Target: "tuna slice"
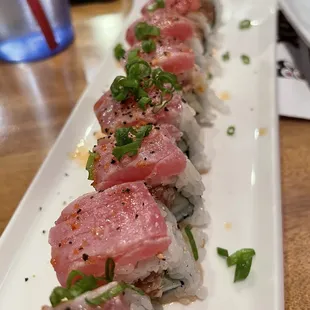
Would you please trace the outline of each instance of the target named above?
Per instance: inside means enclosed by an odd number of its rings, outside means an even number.
[[[195,55],[192,49],[190,48],[184,43],[182,41],[170,38],[164,38],[156,41],[156,51],[149,53],[144,53],[141,47],[141,43],[135,44],[131,49],[131,50],[139,48],[139,57],[150,63],[154,67],[161,67],[163,70],[177,75],[188,71],[192,69],[195,65]]]
[[[116,265],[114,278],[119,279],[119,272],[124,273],[124,270],[134,270],[137,262],[151,258],[167,249],[170,243],[170,239],[167,234],[167,226],[156,203],[143,182],[134,182],[115,186],[103,192],[85,194],[68,205],[62,212],[54,227],[50,229],[49,242],[52,247],[52,257],[51,261],[61,285],[65,286],[68,274],[73,270],[79,270],[88,275],[104,276],[106,259],[110,257],[114,259]]]
[[[191,12],[198,11],[201,6],[201,0],[165,0],[165,10],[172,10],[182,15],[185,15]],[[150,0],[142,9],[142,14],[147,15],[151,12],[148,11],[149,6],[153,4],[155,2],[154,0]]]
[[[152,186],[162,185],[174,183],[177,176],[185,170],[186,164],[186,157],[176,145],[176,141],[180,140],[182,134],[177,128],[172,125],[163,125],[159,126],[155,126],[147,137],[144,138],[141,146],[136,156],[130,157],[126,155],[119,161],[111,154],[115,144],[114,136],[106,137],[99,140],[97,146],[93,149],[100,157],[95,160],[94,175],[94,180],[93,185],[97,191],[102,190],[121,183],[139,181],[143,181]]]
[[[182,97],[176,91],[173,95],[173,97],[166,107],[155,113],[153,111],[153,107],[150,106],[144,111],[139,108],[134,98],[132,97],[123,102],[119,102],[113,99],[110,91],[108,91],[98,100],[94,107],[94,110],[100,125],[103,133],[114,132],[118,127],[137,126],[148,124],[166,124],[164,123],[172,124],[178,127],[181,121],[182,105]],[[155,88],[148,91],[149,98],[152,98],[152,102],[155,104],[159,103],[160,97],[159,93]]]
[[[131,305],[135,304],[136,306],[140,306],[139,309],[145,309],[152,310],[153,308],[149,299],[147,296],[142,296],[130,289],[126,289],[123,293],[95,307],[91,306],[87,303],[85,299],[92,299],[102,294],[111,292],[113,289],[117,288],[120,284],[115,281],[91,291],[83,294],[77,297],[73,300],[63,302],[55,307],[44,306],[41,310],[94,310],[92,309],[101,310],[128,310],[132,309]]]
[[[136,25],[140,22],[145,22],[153,26],[160,28],[161,33],[161,37],[172,37],[182,41],[184,41],[192,38],[194,34],[194,26],[192,22],[188,19],[174,12],[165,10],[156,10],[155,13],[148,17],[149,18],[144,17],[138,20],[131,25],[128,29],[126,35],[126,39],[129,44],[132,45],[138,41],[135,35],[135,29]]]

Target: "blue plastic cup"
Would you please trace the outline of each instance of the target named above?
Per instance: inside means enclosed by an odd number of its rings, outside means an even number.
[[[26,0],[1,0],[0,5],[0,60],[11,62],[27,62],[34,61],[46,58],[56,54],[63,50],[73,41],[74,35],[73,28],[71,23],[70,6],[68,0],[38,0],[41,6],[52,30],[54,38],[57,44],[57,48],[51,49],[33,13]]]

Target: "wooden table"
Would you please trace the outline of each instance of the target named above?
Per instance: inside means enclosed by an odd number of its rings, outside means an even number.
[[[117,1],[111,3],[74,7],[72,14],[77,36],[74,44],[69,47],[66,51],[46,61],[30,64],[21,64],[17,65],[5,64],[0,64],[0,178],[1,182],[0,191],[1,204],[0,223],[0,234],[3,231],[15,209],[61,129],[74,105],[105,55],[111,43],[122,26],[121,3]],[[281,119],[280,124],[281,144],[283,207],[284,237],[285,265],[286,310],[310,310],[310,304],[310,185],[310,123],[302,120]]]

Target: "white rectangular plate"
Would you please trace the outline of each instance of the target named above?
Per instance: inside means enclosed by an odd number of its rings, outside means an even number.
[[[203,301],[198,301],[188,306],[177,304],[164,306],[168,309],[257,310],[284,310],[283,299],[282,244],[278,140],[278,122],[275,101],[275,36],[276,2],[268,0],[224,0],[223,5],[223,26],[220,31],[223,38],[222,47],[216,55],[222,66],[222,76],[214,80],[213,86],[217,93],[228,92],[230,99],[226,101],[230,111],[225,115],[219,115],[213,128],[205,129],[205,143],[212,166],[211,172],[203,177],[206,188],[205,196],[206,204],[211,216],[211,224],[208,230],[207,257],[203,263],[205,274],[204,280],[209,292],[208,298]],[[13,309],[34,310],[47,303],[52,288],[58,284],[53,270],[50,264],[50,247],[48,243],[48,231],[66,204],[82,194],[91,190],[85,169],[70,158],[81,138],[89,148],[96,142],[92,134],[99,129],[92,109],[93,105],[116,75],[122,72],[116,64],[111,53],[103,64],[99,73],[82,97],[73,112],[49,155],[23,199],[0,241],[0,309]],[[225,247],[231,252],[244,247],[254,248],[257,254],[253,262],[252,270],[247,280],[233,285],[233,268],[228,269],[223,259],[216,255],[216,246]],[[250,19],[257,25],[248,30],[240,31],[238,27],[239,20]],[[142,1],[136,0],[133,10],[128,19],[128,23],[137,18]],[[245,66],[239,58],[242,53],[250,56],[251,64]],[[231,124],[237,128],[234,136],[227,136],[226,131]],[[226,51],[230,51],[230,61],[223,63],[220,56]]]

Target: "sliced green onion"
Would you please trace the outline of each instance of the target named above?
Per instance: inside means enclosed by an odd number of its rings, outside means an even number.
[[[133,77],[140,80],[147,77],[151,75],[152,70],[150,64],[147,62],[141,59],[138,58],[126,64],[126,70],[128,77]]]
[[[239,250],[232,254],[227,258],[227,263],[228,267],[230,267],[237,264],[241,262],[244,262],[252,258],[256,254],[254,249],[249,248],[246,248]]]
[[[128,52],[127,57],[127,62],[130,62],[139,57],[138,56],[138,55],[140,51],[137,47],[136,49],[132,49],[132,50]]]
[[[188,224],[185,228],[185,232],[188,238],[193,254],[194,259],[197,261],[199,257],[198,256],[198,251],[195,240],[194,239],[193,235],[191,231],[191,226],[189,225]]]
[[[111,93],[113,97],[116,101],[122,101],[126,99],[128,95],[129,91],[127,88],[126,89],[122,83],[122,81],[126,80],[126,77],[122,76],[117,76],[114,80],[110,87]]]
[[[226,53],[222,55],[222,60],[225,61],[229,61],[230,59],[230,53],[227,51]]]
[[[136,37],[139,41],[147,39],[151,37],[155,37],[160,35],[160,30],[159,28],[148,24],[144,22],[139,22],[135,27],[135,33]]]
[[[176,90],[181,90],[182,88],[180,84],[178,82],[176,75],[172,74],[173,73],[166,72],[159,68],[157,68],[153,70],[152,75],[154,85],[162,91],[167,93],[171,93],[175,91]]]
[[[69,274],[67,279],[66,286],[69,290],[71,288],[73,280],[78,276],[83,277],[85,277],[85,274],[80,271],[76,270],[72,270]]]
[[[241,59],[243,63],[247,65],[250,64],[250,60],[249,56],[245,55],[241,55]]]
[[[156,49],[156,45],[154,40],[150,39],[148,40],[146,40],[142,41],[142,50],[147,53],[151,53],[152,52]]]
[[[126,145],[133,142],[133,139],[129,137],[128,136],[129,133],[131,129],[131,127],[120,127],[122,128],[117,128],[115,134],[116,146],[121,146]]]
[[[51,294],[49,300],[50,298],[51,305],[54,307],[61,303],[64,299],[70,299],[70,297],[71,297],[67,288],[64,288],[59,286],[55,288],[54,288]]]
[[[149,12],[153,12],[158,9],[161,8],[165,8],[165,1],[163,0],[156,0],[155,2],[149,5],[147,9]]]
[[[125,53],[125,49],[123,48],[122,43],[121,45],[120,43],[116,45],[114,49],[114,55],[117,60],[119,60],[124,57]]]
[[[250,272],[252,263],[252,257],[248,259],[239,263],[237,263],[234,276],[234,282],[241,281],[245,280],[248,276]]]
[[[105,277],[108,282],[112,282],[114,278],[115,263],[113,259],[109,257],[106,261],[105,268]]]
[[[228,250],[223,248],[217,247],[217,252],[219,256],[226,257],[227,259],[228,255],[229,257]]]
[[[139,108],[143,110],[144,111],[146,110],[146,106],[151,103],[151,98],[147,97],[143,97],[139,99],[138,104]]]
[[[132,134],[136,138],[135,141],[131,140],[132,142],[125,144],[121,143],[123,144],[120,146],[116,145],[113,150],[112,153],[117,159],[119,162],[126,153],[129,156],[133,156],[137,154],[139,149],[141,146],[144,137],[148,136],[150,132],[152,129],[152,125],[144,125],[146,126],[141,126],[139,129],[135,130],[131,127],[126,128],[127,132]],[[122,141],[126,140],[123,136]],[[128,138],[127,142],[131,141]]]
[[[89,155],[86,166],[86,170],[88,171],[88,180],[94,180],[94,168],[95,160],[99,158],[99,155],[97,153],[89,151]]]
[[[91,299],[85,298],[86,303],[92,306],[97,306],[102,305],[113,298],[116,297],[122,293],[127,289],[131,289],[138,293],[139,294],[144,295],[144,292],[137,288],[132,285],[122,282],[120,282],[114,287],[104,292],[98,296]]]
[[[243,30],[245,29],[249,29],[252,25],[251,26],[251,21],[247,19],[240,21],[239,25],[239,29]]]
[[[229,126],[227,130],[227,135],[232,136],[235,134],[235,126]]]
[[[120,102],[128,98],[129,94],[137,91],[139,87],[139,82],[133,77],[131,77],[117,76],[114,80],[110,88],[111,92],[112,95],[115,100]]]
[[[64,300],[71,300],[81,295],[86,292],[97,288],[98,284],[97,281],[102,279],[100,278],[96,278],[92,275],[88,276],[77,270],[70,271],[67,281],[67,288],[61,287],[55,287],[50,296],[50,301],[53,307],[57,306],[59,304]],[[81,276],[81,279],[72,284],[73,281],[76,276]]]
[[[140,139],[139,140],[144,138],[144,137],[148,136],[152,129],[152,125],[144,125],[146,126],[142,126],[136,131],[134,133],[136,137],[136,139]]]
[[[137,154],[139,149],[140,145],[137,141],[131,143],[120,147],[116,146],[114,148],[112,152],[112,153],[117,159],[119,161],[121,160],[123,156],[127,154],[127,155],[131,157]]]

